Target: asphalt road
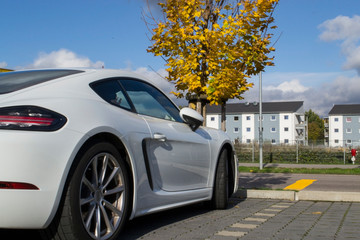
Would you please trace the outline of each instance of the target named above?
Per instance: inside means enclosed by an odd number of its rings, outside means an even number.
[[[350,192],[356,192],[360,193],[360,175],[342,175],[320,174],[294,174],[272,173],[239,173],[239,187],[249,189],[277,189],[275,190],[283,189],[299,180],[304,179],[311,179],[316,180],[310,185],[305,188],[304,191],[327,191]]]

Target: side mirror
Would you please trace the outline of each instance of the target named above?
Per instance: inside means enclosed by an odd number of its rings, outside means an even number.
[[[183,120],[183,121],[187,123],[194,132],[202,123],[203,123],[204,119],[198,112],[190,108],[189,108],[185,107],[187,108],[182,108],[180,111],[180,116]]]

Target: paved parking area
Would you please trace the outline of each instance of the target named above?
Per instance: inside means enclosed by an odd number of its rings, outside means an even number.
[[[310,201],[296,201],[261,199],[248,199],[232,198],[229,209],[212,211],[203,204],[196,204],[138,218],[128,223],[118,240],[132,240],[136,239],[147,240],[246,240],[262,239],[281,240],[287,239],[291,240],[310,239],[322,240],[335,239],[359,239],[360,233],[360,202],[332,202]],[[41,239],[36,231],[24,230],[0,230],[1,239]]]
[[[230,209],[219,211],[209,211],[204,207],[200,205],[195,205],[165,212],[140,218],[129,223],[121,239],[142,239],[146,240],[155,239],[160,240],[179,239],[188,240],[193,239],[206,240],[221,239],[225,240],[246,239],[250,240],[259,239],[359,239],[360,233],[360,203],[342,202],[287,201],[283,200],[251,199],[242,200],[237,198],[232,198]]]

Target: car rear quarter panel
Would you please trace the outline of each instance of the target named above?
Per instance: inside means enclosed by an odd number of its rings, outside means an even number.
[[[0,160],[0,181],[7,181],[31,183],[38,187],[40,190],[0,190],[0,211],[2,216],[0,219],[0,227],[7,228],[39,228],[45,225],[55,205],[58,201],[58,194],[59,186],[64,185],[62,180],[67,164],[67,160],[71,158],[74,148],[83,136],[76,132],[68,130],[62,130],[55,133],[15,131],[1,131],[0,144],[1,159]]]
[[[0,150],[1,154],[0,165],[0,181],[11,181],[31,183],[37,186],[40,190],[0,190],[0,214],[7,217],[0,218],[0,228],[42,228],[48,226],[56,212],[70,168],[77,153],[86,140],[99,133],[107,132],[113,134],[123,141],[127,148],[131,148],[131,152],[141,153],[141,145],[137,146],[135,138],[142,138],[149,137],[149,130],[143,119],[135,114],[125,111],[104,102],[81,99],[68,99],[56,98],[46,99],[36,98],[25,102],[21,100],[8,102],[3,106],[28,105],[35,105],[50,109],[66,116],[68,121],[63,128],[55,132],[44,132],[0,130]],[[138,136],[129,134],[130,129],[136,129]],[[136,185],[139,178],[144,178],[144,176],[136,176],[134,181]],[[130,156],[131,160],[140,156]],[[141,166],[131,166],[140,168]],[[131,147],[130,142],[134,143]]]

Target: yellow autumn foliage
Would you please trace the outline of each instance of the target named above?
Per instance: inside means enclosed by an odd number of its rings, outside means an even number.
[[[271,26],[274,20],[272,14],[279,0],[188,0],[184,1],[174,0],[167,0],[160,4],[165,17],[163,21],[157,22],[156,26],[152,31],[152,45],[146,50],[157,56],[162,56],[166,61],[168,75],[167,80],[174,83],[178,92],[174,93],[177,97],[182,97],[186,94],[207,95],[208,100],[213,104],[221,104],[230,99],[236,98],[241,99],[243,93],[253,86],[248,81],[249,77],[263,71],[266,66],[273,65],[273,58],[268,55],[276,49],[270,45],[272,34],[267,32],[277,26]]]

